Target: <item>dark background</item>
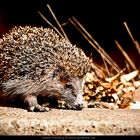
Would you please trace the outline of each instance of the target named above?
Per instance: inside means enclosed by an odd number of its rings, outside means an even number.
[[[137,41],[140,41],[140,14],[139,5],[137,2],[129,0],[130,1],[122,1],[112,0],[114,1],[106,0],[48,0],[17,0],[19,1],[14,0],[8,1],[10,0],[0,0],[0,37],[10,29],[14,26],[25,25],[41,26],[46,27],[50,27],[40,16],[37,11],[39,11],[53,24],[57,26],[48,9],[46,3],[50,5],[57,18],[61,24],[67,22],[69,17],[75,16],[93,37],[119,65],[123,68],[125,65],[124,58],[122,54],[117,48],[114,41],[116,38],[119,42],[139,69],[139,65],[140,67],[139,57],[138,53],[125,28],[123,24],[124,21],[127,22],[133,36]],[[100,56],[96,52],[87,42],[75,29],[71,24],[67,24],[64,28],[71,42],[83,48],[89,54],[93,50],[93,56],[94,60],[101,64]]]

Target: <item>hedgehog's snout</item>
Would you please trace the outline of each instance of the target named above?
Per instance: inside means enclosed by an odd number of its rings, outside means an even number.
[[[83,102],[84,98],[83,100],[83,94],[80,92],[77,96],[77,98],[75,102],[75,109],[80,110],[83,108]]]
[[[72,109],[78,110],[82,110],[83,108],[83,104],[84,103],[75,105],[76,106]]]
[[[80,103],[76,104],[70,104],[66,103],[65,105],[67,109],[78,110],[82,110],[83,108],[83,103],[78,104]]]

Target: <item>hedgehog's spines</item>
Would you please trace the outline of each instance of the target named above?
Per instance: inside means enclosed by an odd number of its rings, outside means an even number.
[[[12,78],[15,73],[15,78],[19,77],[24,70],[24,75],[28,74],[27,75],[26,77],[31,78],[39,77],[42,70],[47,69],[49,64],[50,65],[58,65],[62,67],[72,76],[76,76],[80,77],[86,72],[88,65],[88,58],[82,50],[74,45],[72,45],[69,41],[64,38],[62,38],[57,34],[56,34],[54,30],[49,28],[35,27],[27,26],[23,27],[19,26],[21,27],[15,27],[11,29],[9,33],[5,34],[0,42],[0,50],[2,51],[0,55],[0,59],[2,67],[3,68],[5,67],[4,71],[6,72],[7,76],[6,77],[8,81],[8,77],[11,78],[11,74],[12,74]],[[3,64],[2,60],[3,61],[8,63],[7,64]],[[13,53],[15,55],[10,55]]]

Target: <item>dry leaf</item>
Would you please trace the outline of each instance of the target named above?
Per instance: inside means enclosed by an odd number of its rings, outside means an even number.
[[[132,92],[133,96],[133,101],[139,101],[140,103],[140,86],[138,89]]]
[[[119,108],[123,108],[122,109],[129,107],[132,100],[131,98],[127,97],[123,98],[123,99],[120,105],[119,104]]]
[[[127,82],[131,80],[137,76],[139,72],[140,71],[136,70],[132,72],[121,76],[120,78],[121,82],[125,84]]]
[[[91,73],[87,73],[86,75],[85,82],[92,82],[94,79],[93,75]]]
[[[133,83],[136,88],[140,87],[140,81],[134,81]]]
[[[123,95],[122,96],[122,100],[120,105],[119,103],[119,107],[124,109],[125,108],[126,108],[131,105],[130,104],[132,101],[133,97],[132,94],[133,96],[132,92],[128,92]]]
[[[117,109],[118,107],[119,106],[114,103],[108,103],[102,102],[102,106],[106,107],[104,108],[113,109]]]

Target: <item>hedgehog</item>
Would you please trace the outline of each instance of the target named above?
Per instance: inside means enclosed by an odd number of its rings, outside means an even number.
[[[4,95],[5,96],[12,101],[16,101],[17,100],[23,103],[25,108],[29,111],[35,112],[33,111],[44,112],[50,110],[50,108],[42,105],[38,102],[39,97],[48,98],[53,98],[57,100],[61,100],[65,102],[65,107],[68,109],[81,110],[83,107],[83,92],[84,78],[86,74],[90,68],[90,59],[84,52],[81,48],[74,45],[64,37],[60,37],[53,29],[49,28],[29,26],[19,26],[17,27],[13,27],[8,33],[4,34],[0,40],[0,96]]]

